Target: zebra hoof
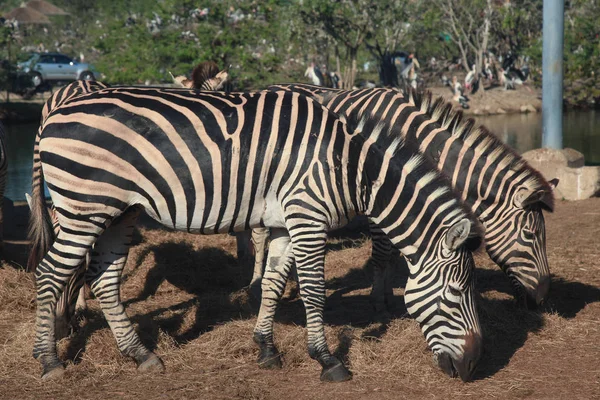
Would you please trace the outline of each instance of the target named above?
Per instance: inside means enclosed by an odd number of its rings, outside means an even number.
[[[337,363],[327,368],[323,368],[322,372],[320,377],[321,381],[328,382],[341,382],[346,381],[352,379],[352,376],[350,372],[342,363],[338,361]]]
[[[259,368],[264,369],[281,369],[283,365],[281,355],[275,347],[270,347],[265,349],[261,351],[257,360]]]
[[[41,378],[43,380],[49,381],[50,380],[56,380],[60,379],[64,376],[65,372],[65,370],[64,366],[60,365],[50,368],[44,368]]]
[[[161,359],[157,356],[155,354],[151,353],[146,360],[139,364],[137,369],[141,372],[148,373],[161,373],[165,372],[165,368],[163,363]]]

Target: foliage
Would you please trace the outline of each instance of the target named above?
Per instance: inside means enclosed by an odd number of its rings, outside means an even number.
[[[489,1],[485,0],[380,0],[376,2],[365,0],[158,0],[51,0],[54,4],[68,11],[70,16],[53,18],[50,26],[21,27],[14,39],[12,61],[39,47],[51,51],[59,51],[75,57],[83,56],[103,74],[100,78],[110,83],[128,84],[150,82],[154,84],[170,82],[169,71],[176,75],[189,74],[196,63],[210,59],[229,69],[237,89],[259,88],[275,82],[303,80],[302,74],[310,61],[343,74],[349,87],[353,81],[376,76],[376,71],[359,68],[363,63],[382,60],[381,53],[402,50],[416,55],[421,62],[430,59],[460,61],[465,68],[481,63],[482,54],[488,51],[501,56],[509,50],[517,56],[528,56],[532,77],[538,79],[541,73],[542,0]],[[599,36],[600,1],[572,0],[566,3],[565,42],[565,91],[577,101],[590,101],[599,96],[597,73],[600,56]],[[22,0],[4,0],[0,12],[21,4]],[[5,69],[0,69],[0,85],[8,79]],[[7,59],[6,45],[0,46],[0,59]],[[0,41],[6,41],[6,30],[1,28]],[[488,39],[484,40],[486,23],[489,19]]]
[[[600,81],[598,74],[600,67],[600,24],[600,3],[597,1],[573,0],[566,11],[565,28],[565,52],[564,69],[565,77],[564,84],[566,97],[573,103],[600,103]]]

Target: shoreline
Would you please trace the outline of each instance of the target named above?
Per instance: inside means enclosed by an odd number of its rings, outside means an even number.
[[[453,105],[455,109],[460,110],[466,115],[473,116],[500,115],[506,114],[529,113],[536,113],[541,111],[542,106],[541,93],[541,89],[532,88],[528,86],[519,87],[515,90],[505,90],[500,87],[494,87],[484,91],[480,90],[475,94],[467,94],[469,107],[468,109],[463,109],[456,101],[452,100],[453,94],[449,87],[442,87],[437,86],[425,89],[431,92],[434,98],[441,97]]]
[[[467,94],[469,101],[469,109],[464,109],[456,102],[452,100],[453,94],[449,87],[439,86],[426,87],[425,90],[432,93],[433,98],[443,97],[448,102],[453,104],[454,108],[469,116],[481,116],[541,112],[542,105],[541,94],[541,88],[535,88],[525,85],[513,90],[506,91],[500,87],[493,87],[475,94]],[[11,94],[12,101],[8,104],[4,102],[0,103],[0,122],[5,123],[22,123],[39,122],[42,108],[47,99],[51,96],[51,92],[46,92],[29,100],[23,100],[19,95]],[[562,111],[585,109],[587,107],[565,106]]]

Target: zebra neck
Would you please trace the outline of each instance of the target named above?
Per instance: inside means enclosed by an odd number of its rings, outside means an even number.
[[[466,215],[468,211],[462,208],[450,189],[434,170],[418,155],[406,148],[401,148],[394,156],[375,147],[364,153],[364,167],[360,176],[362,180],[359,185],[362,189],[362,203],[367,207],[362,211],[385,232],[393,244],[407,257],[425,254],[432,244],[440,240],[445,228]]]

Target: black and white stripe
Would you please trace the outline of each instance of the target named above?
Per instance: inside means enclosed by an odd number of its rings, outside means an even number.
[[[336,113],[349,118],[365,112],[389,124],[395,134],[416,145],[424,156],[437,166],[438,170],[450,180],[453,187],[485,227],[486,250],[490,256],[510,278],[518,295],[532,305],[539,304],[546,298],[549,288],[550,276],[546,252],[545,228],[542,210],[553,210],[553,190],[559,180],[547,181],[518,155],[482,126],[475,127],[473,119],[464,119],[461,113],[452,110],[452,106],[441,99],[433,102],[430,95],[420,96],[413,92],[408,96],[403,92],[392,89],[335,90],[301,84],[272,85],[273,90],[290,90],[312,96]],[[374,234],[374,260],[385,260],[386,256],[375,252],[390,247],[375,243],[380,235]],[[374,293],[374,297],[381,298],[381,293]],[[375,287],[384,287],[380,282]]]
[[[480,354],[481,335],[473,298],[473,263],[469,245],[478,237],[475,220],[428,163],[400,139],[388,136],[386,127],[364,120],[355,128],[348,128],[338,117],[316,102],[293,92],[209,93],[178,89],[121,87],[107,88],[73,99],[48,114],[34,148],[31,266],[41,259],[36,272],[38,306],[34,355],[43,365],[45,378],[63,373],[56,353],[53,318],[57,299],[92,247],[90,264],[91,286],[123,353],[134,358],[141,369],[162,369],[162,361],[140,343],[119,299],[119,282],[135,220],[142,209],[154,219],[174,229],[206,234],[236,232],[264,226],[290,233],[281,235],[283,262],[293,256],[297,264],[300,290],[306,308],[309,354],[322,364],[324,380],[348,380],[348,371],[328,350],[323,328],[323,307],[325,295],[323,264],[327,231],[344,225],[358,213],[369,215],[409,261],[411,270],[406,297],[410,312],[419,322],[429,345],[446,371],[469,380]],[[46,180],[61,229],[53,242],[42,195],[42,179]],[[255,333],[263,352],[275,349],[271,338]]]

